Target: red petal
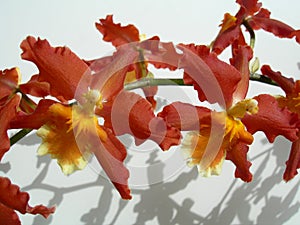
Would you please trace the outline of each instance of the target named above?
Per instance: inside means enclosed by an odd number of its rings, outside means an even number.
[[[123,199],[130,199],[132,198],[128,184],[129,172],[123,163],[125,158],[127,154],[126,150],[124,146],[112,133],[109,129],[103,127],[107,135],[107,139],[99,144],[97,143],[93,146],[94,150],[93,150],[96,157],[98,161],[101,165],[105,172],[116,188],[120,194]]]
[[[296,128],[295,119],[296,115],[291,113],[290,111],[285,108],[280,108],[277,101],[272,95],[263,94],[253,98],[258,101],[258,113],[251,115],[246,115],[242,120],[246,127],[248,131],[252,134],[258,131],[263,131],[267,137],[270,142],[273,142],[278,135],[282,135],[288,139],[294,141],[298,139],[297,133],[298,129]]]
[[[217,54],[221,54],[226,47],[227,47],[233,43],[234,43],[234,41],[240,38],[241,30],[240,32],[240,27],[237,26],[232,29],[226,31],[219,35],[218,36],[214,41],[212,51],[216,53]]]
[[[10,123],[10,129],[16,129],[25,128],[34,129],[38,129],[48,121],[49,119],[47,112],[49,108],[52,104],[57,103],[56,101],[45,99],[41,99],[43,100],[40,100],[34,112],[30,114],[26,114],[22,112],[17,115]]]
[[[177,52],[172,42],[161,42],[158,40],[148,40],[146,41],[151,42],[151,48],[146,49],[151,51],[150,52],[146,52],[145,55],[147,61],[152,64],[157,68],[167,68],[173,71],[173,70],[177,70],[179,61],[182,56],[181,54],[177,53]]]
[[[235,14],[236,19],[235,26],[230,23],[230,21],[232,18],[227,15],[229,14],[225,14],[222,26],[222,28],[219,33],[213,44],[213,48],[212,49],[214,53],[220,54],[227,47],[237,41],[242,43],[245,44],[243,40],[244,40],[243,34],[241,30],[240,26],[247,17],[253,15],[260,10],[260,9],[262,5],[260,2],[259,4],[257,0],[236,0],[237,3],[241,5],[241,7],[236,15]],[[231,24],[230,28],[224,29],[224,28],[227,24]]]
[[[286,169],[284,173],[283,177],[285,181],[288,181],[292,179],[298,174],[297,169],[300,168],[300,139],[296,140],[298,141],[293,142],[290,153],[289,158],[286,163]]]
[[[270,18],[271,12],[268,10],[263,8],[253,17],[256,17],[268,19]],[[247,20],[250,26],[253,30],[256,30],[261,29],[260,23],[256,24],[252,19],[253,18],[249,18],[249,20]]]
[[[10,142],[9,138],[7,134],[7,130],[9,129],[9,125],[11,121],[16,115],[16,109],[19,104],[20,100],[20,96],[19,95],[15,95],[13,98],[8,101],[5,105],[1,106],[0,107],[0,125],[1,123],[0,130],[0,137],[1,141],[0,150],[0,161],[5,153],[9,150],[10,146]]]
[[[208,46],[196,46],[193,44],[188,45],[180,45],[184,53],[184,55],[180,63],[180,68],[183,68],[185,72],[184,81],[188,84],[193,84],[195,89],[198,91],[198,96],[201,101],[207,100],[211,103],[219,103],[222,107],[227,107],[231,106],[233,98],[233,94],[236,89],[237,85],[241,78],[239,71],[234,67],[218,59],[216,53],[210,53]]]
[[[128,93],[124,102],[132,101],[131,105],[128,109],[130,110],[128,120],[130,128],[134,136],[139,139],[144,140],[150,139],[158,143],[160,147],[164,150],[168,149],[173,145],[178,145],[181,137],[179,130],[169,126],[160,118],[155,117],[150,104],[138,95],[133,96],[131,93]]]
[[[236,178],[240,178],[244,181],[246,182],[250,182],[252,179],[252,175],[249,169],[252,164],[252,163],[247,160],[247,154],[249,147],[244,143],[237,143],[231,150],[227,151],[226,159],[232,161],[236,166],[235,176]]]
[[[248,15],[252,15],[260,10],[260,9],[262,5],[262,3],[258,3],[258,0],[236,0],[237,3],[241,5],[241,6],[247,10],[246,12]]]
[[[162,118],[156,117],[149,122],[149,129],[151,134],[149,138],[149,139],[154,141],[159,145],[162,150],[168,150],[171,146],[178,145],[180,144],[181,136],[181,134],[179,130],[165,123],[165,122]],[[137,136],[137,133],[135,133],[135,136]],[[140,111],[139,113],[141,113],[141,108]],[[139,131],[134,131],[137,132]]]
[[[89,67],[91,71],[96,73],[100,71],[106,66],[113,61],[113,56],[105,56],[107,57],[102,57],[98,59],[86,61],[85,59],[85,62]]]
[[[55,207],[48,208],[48,207],[42,205],[38,205],[34,207],[27,206],[26,213],[32,214],[34,215],[39,214],[46,218],[47,218],[52,214],[55,212]]]
[[[300,44],[300,30],[297,30],[293,32],[293,36],[295,37],[297,42]]]
[[[208,116],[212,112],[208,109],[204,107],[200,107],[189,104],[187,103],[175,102],[171,104],[164,107],[162,112],[158,113],[158,117],[162,117],[169,125],[183,131],[198,130],[200,129],[200,125],[201,121],[202,118]]]
[[[140,96],[134,93],[126,92],[121,92],[117,97],[113,103],[112,109],[106,111],[105,120],[107,122],[106,127],[109,123],[113,130],[116,135],[121,135],[127,133],[131,134],[135,137],[137,142],[142,142],[148,139],[150,139],[158,143],[163,150],[169,149],[173,145],[178,145],[181,137],[179,130],[173,128],[166,124],[162,118],[155,117],[151,104],[146,100]]]
[[[120,22],[117,24],[113,22],[113,16],[111,15],[106,15],[108,16],[104,19],[100,19],[100,23],[96,23],[96,27],[103,35],[103,40],[109,42],[110,42],[116,47],[121,46],[119,45],[126,44],[132,42],[136,42],[140,40],[139,37],[139,32],[137,28],[133,25],[121,26]]]
[[[234,56],[236,52],[237,50],[238,52],[239,47],[242,46],[248,46],[247,42],[246,42],[245,38],[241,29],[239,29],[240,35],[239,34],[238,39],[235,40],[232,44],[232,55]]]
[[[38,75],[35,75],[31,77],[31,78],[27,83],[23,84],[22,83],[19,87],[22,93],[29,94],[36,97],[45,97],[49,95],[50,93],[50,88],[49,83],[45,82],[39,82],[38,79]]]
[[[7,207],[18,211],[23,214],[27,213],[40,214],[46,218],[52,213],[54,213],[55,209],[54,207],[50,208],[48,208],[44,206],[38,206],[33,208],[28,205],[29,197],[30,199],[29,194],[25,192],[21,192],[18,186],[11,184],[10,180],[8,178],[0,177],[0,203],[1,203]]]
[[[141,61],[136,63],[133,65],[136,80],[147,77],[149,72],[147,67],[147,63],[145,61]],[[156,101],[153,97],[157,94],[158,88],[157,86],[149,86],[147,87],[143,87],[142,89],[146,98],[151,104],[153,109],[157,108],[156,107]],[[144,57],[143,55],[142,57]]]
[[[245,98],[248,90],[250,73],[249,68],[249,62],[252,58],[253,57],[253,53],[252,49],[248,46],[240,46],[236,49],[234,50],[237,52],[234,52],[233,57],[230,61],[231,64],[240,72],[241,76],[241,80],[240,80],[234,93],[234,98],[237,102]]]
[[[116,53],[114,53],[113,60],[103,68],[95,74],[93,76],[91,84],[91,88],[100,90],[104,101],[109,101],[123,89],[126,76],[127,72],[132,69],[132,65],[136,63],[138,56],[138,51],[134,50],[131,45],[124,45],[119,47]]]
[[[239,39],[242,34],[241,30],[240,29],[240,25],[239,21],[236,21],[236,25],[224,30],[221,29],[218,35],[214,41],[213,43],[212,50],[214,52],[217,54],[221,54],[225,48],[234,43],[234,41]],[[224,17],[223,24],[225,22],[227,21],[224,21],[226,18]]]
[[[274,34],[276,36],[282,38],[293,38],[295,34],[295,29],[294,29],[288,25],[280,21],[273,19],[257,16],[253,16],[251,19],[251,20],[254,24],[255,28],[261,28],[268,32],[270,32]]]
[[[33,37],[29,36],[21,43],[21,47],[23,51],[22,55],[22,59],[25,59],[34,62],[37,66],[39,70],[39,74],[38,81],[42,82],[44,81],[50,83],[50,89],[51,95],[63,101],[73,99],[76,90],[81,79],[84,74],[89,74],[88,67],[85,62],[78,58],[69,48],[65,47],[58,47],[54,48],[50,46],[47,40],[43,40],[39,39],[37,40]],[[85,87],[82,87],[83,91],[86,91]]]
[[[13,209],[9,208],[4,205],[0,203],[0,218],[1,224],[8,225],[21,225],[21,223],[17,214]]]
[[[9,69],[2,71],[0,71],[0,107],[7,99],[7,97],[11,95],[15,88],[17,88],[20,78],[20,74],[17,69],[18,68],[11,68],[13,69]]]
[[[146,95],[146,98],[150,104],[151,104],[153,109],[155,109],[157,104],[156,100],[154,98],[155,95],[157,94],[158,88],[157,86],[154,86],[150,87],[145,87],[141,89],[143,90],[145,97]]]
[[[261,68],[261,70],[262,74],[267,76],[277,83],[283,89],[287,95],[292,94],[294,91],[295,83],[293,79],[294,78],[288,78],[284,77],[278,70],[277,72],[273,71],[269,65],[263,65]]]

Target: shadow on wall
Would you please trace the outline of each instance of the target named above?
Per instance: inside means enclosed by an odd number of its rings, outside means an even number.
[[[283,224],[286,222],[299,211],[300,203],[293,200],[297,194],[299,182],[292,187],[286,195],[277,196],[272,193],[275,187],[282,182],[282,176],[284,169],[284,163],[288,157],[289,143],[282,139],[278,138],[274,148],[268,149],[251,159],[251,161],[262,160],[254,175],[254,181],[237,186],[236,180],[233,181],[221,200],[215,208],[207,215],[200,215],[194,212],[192,208],[195,202],[189,196],[183,199],[181,203],[175,201],[171,196],[176,193],[185,189],[191,181],[195,180],[198,176],[196,169],[181,173],[174,181],[164,182],[151,185],[146,189],[132,191],[135,199],[141,199],[134,206],[132,211],[130,206],[131,202],[120,199],[118,204],[114,202],[114,206],[117,204],[117,209],[113,209],[112,199],[115,191],[110,183],[100,175],[97,180],[91,182],[65,188],[53,186],[45,183],[44,182],[48,172],[51,159],[47,156],[38,158],[37,168],[42,168],[41,171],[31,184],[22,189],[25,191],[36,189],[46,190],[54,194],[53,198],[49,201],[49,205],[60,205],[65,195],[73,192],[97,186],[103,187],[102,191],[100,195],[97,208],[88,209],[90,210],[81,216],[81,223],[87,225],[118,224],[125,224],[118,220],[122,213],[129,213],[133,215],[133,221],[129,224],[139,225],[148,224],[151,220],[151,224],[178,225],[195,224],[212,225],[231,225],[237,220],[242,224]],[[165,165],[157,157],[156,151],[149,155],[147,163],[151,164],[155,163],[159,163],[161,169],[156,169],[155,172],[149,170],[148,177],[150,183],[154,176],[159,176],[159,171],[162,175]],[[262,177],[262,173],[269,162],[271,158],[276,160],[276,167],[270,176],[266,177]],[[52,216],[46,220],[38,216],[34,218],[33,225],[50,225],[52,221]],[[35,137],[30,136],[21,143],[25,145],[32,145],[37,143]],[[260,213],[254,218],[250,216],[252,212],[253,207],[261,207]],[[0,164],[0,171],[7,172],[10,168],[9,163]],[[116,213],[108,213],[111,211]]]
[[[250,183],[246,183],[234,189],[236,181],[233,182],[227,192],[229,195],[230,189],[233,189],[231,196],[226,202],[224,209],[223,204],[227,195],[225,195],[223,199],[200,224],[229,225],[233,224],[234,219],[237,218],[241,224],[258,224],[262,225],[267,224],[272,224],[276,225],[283,224],[299,211],[300,204],[299,202],[292,204],[298,190],[299,182],[294,186],[286,196],[273,196],[270,194],[275,186],[282,182],[282,177],[284,169],[283,167],[284,163],[288,156],[285,150],[289,148],[289,144],[282,139],[278,140],[275,145],[275,149],[269,149],[249,161],[253,161],[258,158],[264,157],[263,160],[254,175],[255,180]],[[269,177],[263,179],[262,175],[263,171],[271,157],[271,150],[276,159],[276,167],[273,172]],[[251,208],[256,206],[259,203],[264,203],[260,213],[255,221],[251,217],[250,219]]]
[[[18,142],[19,145],[23,145],[28,146],[36,145],[41,143],[41,138],[39,138],[36,134],[36,132],[32,132],[25,137],[27,138],[24,138],[19,141]]]

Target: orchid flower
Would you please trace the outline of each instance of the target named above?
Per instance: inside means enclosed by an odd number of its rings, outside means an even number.
[[[118,23],[114,23],[112,15],[108,15],[105,19],[100,19],[99,23],[96,23],[96,28],[101,32],[104,41],[111,42],[113,46],[117,49],[123,45],[128,45],[138,53],[131,67],[126,75],[125,84],[130,83],[145,78],[153,78],[153,74],[148,69],[148,63],[152,64],[157,68],[168,68],[171,70],[177,70],[177,62],[180,55],[176,51],[174,46],[171,42],[167,43],[161,42],[158,36],[154,36],[148,39],[145,39],[145,35],[141,34],[137,28],[132,24],[124,26]],[[147,100],[151,103],[155,110],[156,104],[154,97],[157,92],[157,86],[152,86],[150,87],[143,87],[142,89]],[[95,60],[89,61],[93,70],[98,71],[108,60],[114,57],[107,57],[107,58],[94,61]]]
[[[186,130],[190,131],[186,136],[183,142],[182,147],[189,159],[189,165],[196,165],[201,175],[208,176],[220,173],[223,161],[226,157],[231,160],[236,164],[237,168],[236,176],[241,178],[246,181],[250,181],[252,177],[248,170],[251,164],[247,161],[246,156],[248,149],[248,145],[252,143],[253,139],[252,135],[247,131],[241,120],[245,113],[256,113],[257,109],[255,100],[245,100],[240,96],[244,97],[247,91],[247,72],[243,77],[237,68],[218,59],[216,54],[209,51],[209,48],[205,46],[187,45],[180,45],[184,55],[179,66],[185,70],[184,79],[185,83],[191,83],[198,92],[199,100],[203,101],[207,100],[211,103],[218,103],[226,110],[222,112],[218,112],[202,107],[196,107],[196,111],[192,117],[182,112],[191,112],[192,106],[190,105],[177,102],[165,107],[159,115],[163,118],[170,124],[182,130]],[[244,64],[248,66],[248,61],[252,57],[251,49],[247,49],[249,57],[245,59],[247,63]],[[213,85],[216,89],[208,89]],[[241,85],[242,81],[246,84]],[[188,126],[183,124],[191,124]],[[198,126],[197,130],[194,129]]]
[[[291,78],[287,78],[280,73],[281,72],[276,72],[272,70],[270,66],[264,65],[261,69],[262,73],[270,78],[276,82],[282,88],[286,95],[287,96],[277,96],[276,98],[278,105],[283,109],[281,110],[289,111],[295,115],[290,118],[291,123],[296,123],[298,129],[300,128],[299,123],[300,110],[299,106],[300,86],[300,81],[295,81]],[[300,137],[298,131],[297,138],[295,138],[291,148],[290,156],[286,163],[286,168],[283,176],[284,180],[288,181],[294,178],[298,174],[297,169],[300,168]]]
[[[39,69],[38,80],[49,84],[51,96],[57,98],[60,102],[46,99],[39,102],[35,111],[30,114],[20,114],[10,124],[11,128],[25,128],[38,129],[37,133],[43,141],[38,150],[39,155],[49,154],[56,159],[65,174],[71,174],[76,170],[84,168],[92,154],[94,154],[108,176],[124,199],[131,199],[128,183],[129,172],[123,164],[127,154],[125,148],[115,135],[120,135],[127,132],[144,139],[150,138],[158,143],[163,149],[167,149],[171,146],[179,143],[180,135],[179,130],[171,127],[167,128],[163,120],[155,117],[150,103],[136,94],[123,91],[125,77],[131,64],[138,53],[127,48],[119,48],[110,64],[95,73],[90,70],[88,64],[79,58],[69,49],[65,47],[52,48],[47,41],[29,37],[22,42],[21,47],[23,51],[21,58],[34,62]],[[115,127],[110,126],[109,117],[104,116],[112,114],[112,110],[116,112],[129,112],[133,115],[129,117],[130,127],[122,125],[122,114],[114,114],[118,121]],[[103,126],[98,123],[98,115],[102,115],[107,120]],[[115,99],[122,99],[122,109],[119,104],[114,104]],[[150,128],[150,122],[156,124],[154,129]],[[126,51],[127,60],[122,59]],[[77,101],[72,104],[68,103],[73,100]],[[123,119],[124,123],[128,125],[128,121]],[[139,111],[144,111],[143,116]],[[137,101],[132,101],[133,97]]]
[[[280,21],[270,18],[270,12],[266,9],[262,8],[262,3],[259,3],[258,0],[235,0],[240,6],[239,10],[234,17],[228,13],[225,14],[220,30],[217,36],[212,45],[212,50],[218,54],[220,54],[224,49],[232,44],[234,49],[236,45],[245,45],[245,41],[244,36],[241,29],[241,25],[244,25],[250,33],[252,41],[254,37],[254,30],[262,29],[275,35],[281,38],[294,38],[295,36],[297,42],[300,43],[300,30],[296,30],[288,25]],[[249,44],[253,46],[253,43]]]
[[[147,64],[144,58],[144,54],[142,49],[136,45],[140,42],[143,35],[140,34],[138,29],[132,24],[126,26],[122,26],[118,22],[118,24],[114,23],[112,15],[108,15],[105,19],[100,19],[99,23],[96,23],[96,27],[103,36],[103,41],[111,42],[113,46],[117,48],[122,45],[127,44],[132,45],[132,48],[138,52],[135,59],[136,63],[133,63],[131,68],[126,75],[125,84],[142,78],[152,77],[153,75],[149,72],[147,68]],[[144,87],[142,89],[147,99],[152,105],[154,109],[156,106],[156,101],[154,100],[154,96],[157,92],[157,87]],[[98,71],[100,69],[95,66]],[[158,39],[155,36],[154,39]]]
[[[29,36],[20,45],[22,51],[21,58],[35,64],[39,72],[27,82],[22,84],[20,70],[16,68],[0,71],[0,135],[2,142],[0,149],[0,161],[14,143],[8,135],[8,129],[37,129],[36,133],[41,139],[41,143],[37,151],[38,155],[49,155],[56,160],[65,176],[85,168],[93,156],[95,157],[122,198],[128,200],[132,198],[128,182],[130,174],[124,162],[127,156],[127,150],[117,136],[125,134],[132,135],[137,146],[148,140],[153,141],[164,151],[180,144],[190,166],[196,166],[202,176],[220,175],[224,160],[230,160],[236,166],[235,177],[249,183],[253,176],[250,170],[252,163],[248,161],[247,154],[256,132],[262,130],[271,144],[279,134],[293,142],[290,154],[283,177],[287,182],[295,176],[300,165],[300,81],[286,78],[266,65],[261,68],[263,74],[259,78],[267,78],[284,90],[286,96],[275,96],[263,94],[248,98],[249,79],[254,79],[249,68],[249,63],[253,57],[255,30],[262,29],[281,38],[294,38],[300,44],[300,31],[270,17],[270,12],[262,7],[258,0],[235,0],[241,6],[235,16],[225,13],[220,30],[211,46],[191,44],[180,44],[176,46],[171,42],[162,42],[158,36],[146,39],[133,24],[124,26],[113,21],[113,16],[109,15],[95,24],[97,29],[103,36],[103,40],[112,44],[116,49],[111,56],[88,60],[81,59],[67,47],[52,47],[48,41]],[[182,70],[184,75],[177,84],[193,86],[198,95],[199,101],[208,103],[211,108],[180,102],[174,102],[165,106],[161,112],[155,114],[157,86],[161,84],[147,68],[150,64],[159,69]],[[47,217],[56,210],[54,206],[50,208],[40,205],[33,207],[29,206],[29,193],[23,192],[6,177],[0,177],[0,197],[0,224],[19,225],[20,221],[16,212],[37,214]],[[232,49],[232,56],[227,63],[218,57],[230,45]],[[242,24],[250,34],[250,45],[246,43],[242,29]],[[145,98],[129,90],[142,87]],[[172,79],[162,79],[165,85],[174,84]],[[40,101],[33,101],[31,97],[38,97]],[[181,143],[182,131],[185,136]]]
[[[235,53],[230,65],[218,59],[216,53],[210,52],[208,47],[204,46],[186,45],[180,45],[185,54],[180,65],[185,71],[184,79],[186,83],[191,83],[197,91],[200,101],[207,101],[211,103],[217,103],[224,108],[223,112],[212,111],[203,107],[194,107],[191,105],[178,102],[174,103],[165,107],[159,115],[167,121],[167,123],[183,131],[190,131],[186,136],[182,144],[182,148],[187,156],[189,165],[196,165],[200,173],[205,176],[215,175],[220,173],[224,159],[231,160],[237,167],[235,174],[236,177],[248,182],[252,180],[252,175],[249,170],[251,164],[247,159],[247,153],[250,145],[254,139],[252,135],[259,127],[259,121],[264,120],[265,124],[271,124],[277,121],[276,125],[272,125],[265,132],[271,141],[280,134],[284,135],[291,140],[295,140],[297,129],[290,121],[292,115],[283,110],[277,105],[270,103],[270,99],[275,99],[271,96],[267,95],[261,95],[251,99],[246,99],[250,75],[249,68],[249,62],[252,57],[252,51],[250,47],[246,46],[240,46]],[[267,116],[265,114],[273,110],[273,114]],[[262,106],[271,104],[271,107],[267,108]],[[212,87],[212,82],[216,84]],[[188,54],[189,51],[193,52]]]

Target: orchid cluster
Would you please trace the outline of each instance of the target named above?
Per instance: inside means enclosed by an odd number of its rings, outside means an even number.
[[[134,25],[122,25],[113,21],[114,16],[110,15],[96,23],[96,27],[103,36],[103,40],[112,44],[116,48],[112,55],[92,60],[81,59],[67,47],[52,47],[47,40],[28,36],[20,45],[22,51],[21,58],[35,64],[39,72],[31,77],[28,82],[22,83],[20,70],[16,68],[1,70],[0,81],[0,160],[4,157],[15,143],[32,130],[41,138],[41,143],[37,151],[39,156],[48,154],[56,160],[64,174],[68,175],[85,168],[91,157],[95,157],[118,192],[123,199],[132,199],[128,184],[129,172],[124,162],[128,151],[118,137],[124,134],[132,135],[137,146],[148,140],[152,140],[165,152],[173,146],[180,145],[189,166],[197,166],[200,175],[208,176],[221,174],[223,160],[231,160],[236,167],[235,177],[247,182],[252,181],[251,164],[247,158],[247,153],[257,131],[263,131],[271,144],[279,134],[291,141],[292,145],[283,178],[286,182],[294,178],[300,165],[300,82],[284,76],[279,72],[273,71],[269,65],[260,66],[254,55],[255,31],[261,29],[271,33],[280,38],[295,39],[300,45],[300,30],[296,30],[284,23],[270,17],[270,12],[256,0],[235,0],[241,7],[235,15],[225,14],[218,34],[210,45],[190,44],[164,42],[157,36],[146,39]],[[39,214],[47,218],[56,208],[40,205],[33,207],[29,206],[29,193],[23,192],[6,177],[0,177],[0,220],[2,224],[11,225],[21,224],[16,211],[22,213]],[[198,95],[199,106],[184,102],[173,102],[165,106],[159,113],[156,109],[156,95],[159,85],[174,85],[176,89],[183,85],[193,86]],[[267,94],[259,94],[251,98],[246,98],[250,80],[254,80],[277,86],[285,92],[285,96],[274,96]],[[155,68],[173,71],[182,71],[182,79],[158,79],[150,70],[150,65]],[[231,48],[231,57],[228,62],[221,60],[220,56],[226,48]],[[219,106],[220,110],[204,107],[201,102]],[[19,129],[15,135],[9,135],[10,129]],[[133,91],[142,88],[143,96]],[[261,74],[256,73],[260,68]]]

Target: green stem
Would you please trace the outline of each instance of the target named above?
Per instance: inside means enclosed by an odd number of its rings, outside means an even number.
[[[260,74],[255,73],[250,75],[250,80],[255,81],[256,81],[267,84],[275,86],[279,86],[276,82],[271,79],[270,78]]]
[[[191,86],[184,83],[183,79],[172,79],[152,78],[142,78],[140,80],[126,84],[124,87],[125,90],[132,90],[145,87],[154,86],[177,86],[175,85],[184,86]],[[265,76],[260,74],[255,73],[250,75],[250,80],[259,82],[271,85],[278,86],[278,84],[269,78]]]
[[[22,129],[11,137],[10,138],[10,146],[12,146],[24,137],[33,130],[31,129]]]
[[[152,86],[176,86],[174,85],[188,86],[184,84],[183,79],[171,79],[153,78],[143,78],[137,81],[126,84],[124,87],[125,90],[132,90],[145,87]]]
[[[242,24],[243,24],[249,33],[250,35],[250,46],[253,50],[254,49],[255,43],[255,33],[254,31],[246,19],[245,19]]]
[[[22,98],[27,104],[30,109],[31,110],[27,112],[31,112],[35,110],[36,109],[36,105],[34,101],[27,96],[27,95],[20,91],[20,92],[22,96]]]
[[[125,90],[132,90],[145,87],[154,86],[175,86],[179,85],[180,86],[192,86],[184,83],[183,79],[173,79],[153,78],[142,78],[140,80],[126,84],[124,87]],[[250,79],[250,80],[265,83],[271,85],[277,86],[279,85],[269,78],[265,76],[258,74],[254,73],[256,74],[251,74]],[[33,130],[31,129],[22,129],[17,133],[10,138],[10,143],[11,147],[13,145],[24,137]]]
[[[19,89],[16,89],[16,93],[21,93],[22,96],[20,105],[19,106],[21,110],[27,113],[31,113],[36,109],[36,105],[34,101],[31,99]],[[10,138],[10,146],[14,145],[16,143],[24,137],[33,130],[31,129],[22,129],[11,137]]]

